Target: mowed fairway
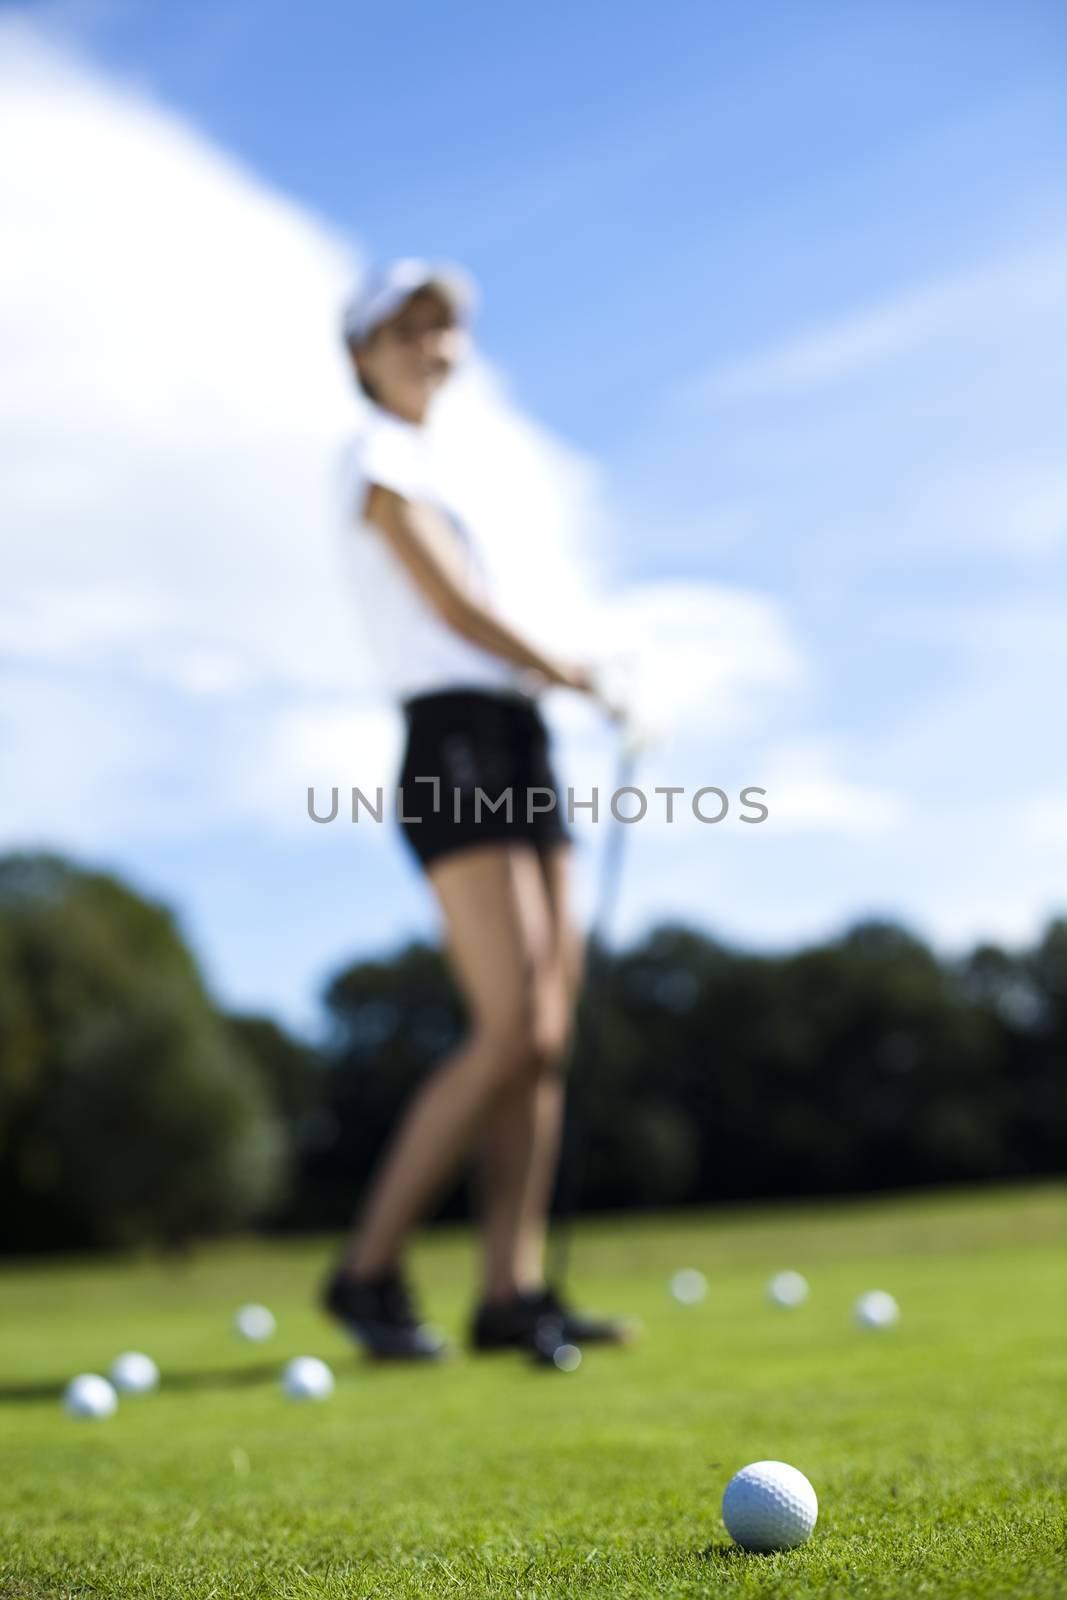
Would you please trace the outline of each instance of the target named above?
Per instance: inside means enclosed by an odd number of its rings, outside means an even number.
[[[314,1309],[310,1298],[331,1251],[324,1242],[217,1246],[183,1264],[25,1264],[0,1272],[0,1591],[6,1596],[420,1596],[578,1597],[675,1596],[1063,1596],[1067,1591],[1063,1512],[1067,1490],[1067,1310],[1063,1193],[1048,1188],[591,1223],[577,1233],[573,1275],[589,1305],[638,1313],[647,1333],[630,1352],[590,1350],[574,1375],[538,1370],[516,1357],[458,1358],[441,1370],[410,1371],[366,1366]],[[724,1483],[739,1466],[764,1456],[789,1461],[811,1477],[821,1502],[818,1529],[804,1549],[767,1557],[743,1555],[728,1542],[718,1513]],[[75,1371],[102,1371],[126,1348],[147,1350],[163,1368],[164,1387],[98,1424],[63,1415],[57,1389]],[[415,1269],[432,1316],[457,1333],[465,1317],[473,1249],[467,1235],[437,1233],[416,1252]],[[332,1400],[301,1406],[282,1397],[275,1378],[284,1359],[300,1352],[325,1357],[339,1380]],[[887,1287],[902,1305],[902,1323],[887,1333],[863,1333],[850,1322],[853,1298],[869,1287]],[[239,1345],[229,1328],[235,1306],[262,1299],[278,1316],[278,1336],[267,1346]],[[763,1300],[767,1275],[786,1266],[805,1272],[813,1294],[800,1311],[776,1311]],[[708,1274],[708,1299],[685,1309],[668,1296],[669,1274],[691,1264]]]

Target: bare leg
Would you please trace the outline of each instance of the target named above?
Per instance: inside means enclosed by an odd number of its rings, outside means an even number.
[[[525,1092],[495,1106],[486,1123],[483,1144],[482,1175],[484,1203],[484,1293],[487,1300],[510,1300],[517,1291],[537,1288],[543,1281],[545,1240],[548,1210],[558,1162],[566,1089],[565,1068],[582,965],[582,945],[571,916],[569,897],[569,847],[561,845],[540,863],[548,899],[550,953],[541,978],[551,1036],[558,1042],[558,1053]]]
[[[542,1282],[547,1209],[558,1158],[564,1102],[564,1077],[560,1071],[543,1075],[521,1099],[499,1108],[487,1123],[482,1160],[484,1259],[484,1297],[491,1301],[509,1301],[519,1291],[535,1288]]]
[[[537,857],[530,849],[495,845],[449,856],[430,870],[430,878],[445,916],[450,957],[470,1009],[472,1027],[469,1039],[439,1066],[412,1101],[372,1183],[359,1227],[352,1237],[346,1259],[349,1269],[360,1276],[373,1276],[394,1264],[410,1229],[472,1147],[496,1103],[525,1088],[535,1069],[537,1048],[535,978],[543,957],[536,944],[548,931],[544,884],[537,874]]]

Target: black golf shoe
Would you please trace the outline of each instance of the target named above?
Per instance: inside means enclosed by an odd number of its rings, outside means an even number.
[[[444,1336],[436,1329],[420,1320],[407,1284],[397,1268],[371,1278],[356,1278],[338,1271],[327,1283],[322,1294],[322,1305],[365,1350],[369,1356],[378,1359],[428,1361],[439,1359],[449,1351]]]
[[[515,1349],[539,1351],[547,1345],[626,1344],[638,1333],[637,1325],[630,1320],[601,1318],[575,1311],[550,1287],[541,1290],[522,1293],[505,1302],[484,1302],[478,1309],[471,1325],[470,1344],[475,1352]]]

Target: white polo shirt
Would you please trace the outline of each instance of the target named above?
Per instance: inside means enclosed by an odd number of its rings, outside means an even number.
[[[383,532],[361,516],[369,484],[376,483],[412,501],[426,501],[448,516],[467,561],[467,579],[474,592],[489,599],[488,580],[469,526],[456,511],[456,484],[447,485],[430,425],[417,426],[367,401],[363,422],[346,459],[342,492],[345,511],[343,538],[364,633],[384,688],[401,701],[417,695],[456,689],[521,690],[529,688],[527,672],[458,635],[432,608],[391,549]]]

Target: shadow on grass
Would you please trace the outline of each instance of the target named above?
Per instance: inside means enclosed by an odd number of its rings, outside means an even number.
[[[279,1382],[286,1358],[280,1357],[274,1362],[212,1369],[166,1370],[161,1377],[159,1390],[163,1392],[186,1392],[245,1389]],[[0,1404],[56,1401],[61,1397],[72,1374],[60,1379],[48,1379],[0,1385]],[[440,1372],[443,1363],[428,1361],[399,1361],[358,1357],[356,1368],[366,1374],[394,1375],[407,1383],[415,1372]]]
[[[774,1552],[757,1552],[745,1550],[731,1541],[721,1541],[696,1552],[698,1559],[720,1565],[727,1565],[738,1561],[747,1562],[776,1553]]]
[[[160,1387],[162,1391],[191,1391],[246,1388],[279,1381],[280,1363],[241,1367],[190,1371],[169,1371],[161,1378]],[[69,1379],[45,1380],[16,1384],[0,1385],[0,1403],[16,1402],[54,1401],[60,1398]]]

